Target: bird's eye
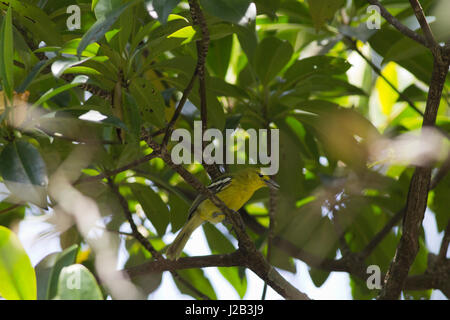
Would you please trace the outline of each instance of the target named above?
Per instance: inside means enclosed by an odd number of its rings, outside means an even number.
[[[258,176],[261,178],[263,178],[263,174],[259,173],[258,172]]]

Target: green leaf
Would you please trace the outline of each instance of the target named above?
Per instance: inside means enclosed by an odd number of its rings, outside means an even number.
[[[198,290],[202,293],[208,296],[211,300],[216,300],[217,298],[216,294],[208,278],[204,275],[204,271],[201,269],[186,269],[184,270],[178,270],[177,272],[184,280],[188,282],[192,285]],[[200,297],[193,291],[183,283],[178,280],[174,278],[176,284],[179,290],[183,293],[199,299]]]
[[[135,198],[139,201],[147,217],[155,228],[160,236],[164,235],[166,229],[169,222],[169,213],[168,209],[166,205],[161,198],[150,186],[146,186],[135,183],[129,185]]]
[[[372,46],[377,53],[384,57],[384,62],[393,61],[409,71],[420,80],[427,84],[430,80],[433,62],[433,58],[431,52],[427,50],[412,40],[403,36],[402,34],[395,30],[387,28],[383,28],[377,31],[369,40],[370,45]]]
[[[0,30],[0,43],[2,44],[0,50],[0,80],[7,97],[9,101],[12,101],[14,84],[13,71],[13,64],[14,52],[13,41],[12,18],[12,10],[9,6],[6,16],[3,20]]]
[[[317,31],[322,28],[326,21],[333,18],[337,10],[345,4],[345,0],[308,0],[309,10],[312,18],[314,22],[315,27]]]
[[[169,15],[178,4],[181,0],[149,0],[151,1],[146,1],[152,3],[154,11],[157,13],[157,19],[163,24],[167,22],[167,19]]]
[[[153,86],[151,82],[143,78],[136,78],[131,81],[130,87],[130,91],[134,98],[138,104],[142,118],[145,121],[160,127],[164,126],[165,122],[165,103],[163,98],[160,92]]]
[[[378,295],[379,291],[380,290],[372,290],[368,289],[366,282],[354,276],[350,276],[350,283],[352,295],[353,299],[358,300],[369,300],[373,299]]]
[[[64,71],[70,68],[78,65],[81,64],[90,59],[90,58],[81,59],[77,57],[67,57],[69,58],[65,58],[57,60],[52,64],[51,69],[54,76],[58,78],[64,73]]]
[[[8,3],[11,6],[15,13],[14,18],[24,29],[29,31],[36,38],[50,46],[56,45],[60,45],[62,39],[58,31],[60,30],[50,17],[41,9],[28,2],[13,0],[5,0],[0,3],[0,8],[5,9]]]
[[[169,202],[171,222],[171,232],[175,232],[181,228],[186,222],[188,217],[189,203],[183,199],[179,196],[173,193],[169,193]]]
[[[259,45],[256,52],[255,66],[254,67],[259,78],[262,84],[266,85],[270,83],[289,61],[293,53],[293,49],[289,42],[280,40],[280,39],[273,37],[267,37]]]
[[[228,69],[230,65],[230,61],[233,41],[233,36],[231,35],[211,42],[208,53],[206,62],[210,70],[212,70],[217,77],[224,79],[226,75]]]
[[[131,281],[142,290],[145,295],[147,295],[155,291],[160,286],[162,279],[162,273],[152,272],[132,277]],[[146,260],[151,258],[151,254],[136,241],[132,240],[133,244],[129,247],[128,252],[129,256],[123,268],[128,268],[140,265],[146,262]]]
[[[67,84],[64,85],[57,88],[52,88],[50,89],[45,93],[33,104],[32,108],[41,105],[45,102],[54,97],[64,92],[87,82],[88,81],[88,77],[83,75],[79,75],[73,79],[71,83]]]
[[[322,286],[328,278],[330,274],[330,272],[327,272],[319,269],[313,268],[309,268],[309,273],[312,280],[315,286],[318,288]]]
[[[313,56],[299,60],[298,60],[291,65],[285,72],[284,77],[289,83],[293,83],[306,78],[313,75],[333,75],[344,74],[351,66],[345,59],[337,57],[325,56]]]
[[[344,80],[338,78],[322,75],[316,74],[312,76],[302,80],[298,82],[294,90],[289,95],[294,95],[301,96],[313,93],[320,93],[324,97],[337,97],[353,95],[357,95],[366,96],[367,94],[361,89],[355,86]]]
[[[214,225],[208,223],[203,225],[203,228],[210,248],[213,254],[222,254],[231,253],[235,251],[236,249],[227,237],[220,232]]]
[[[92,274],[85,266],[79,264],[75,264],[62,269],[59,277],[58,286],[58,293],[55,299],[64,300],[103,300],[103,296],[94,276]]]
[[[32,69],[25,79],[22,82],[15,90],[19,93],[25,92],[25,91],[33,81],[40,72],[50,64],[52,60],[42,60],[44,61],[39,61]]]
[[[378,77],[375,86],[378,93],[378,97],[381,110],[382,114],[386,116],[390,115],[393,109],[394,105],[397,101],[399,95],[392,88],[382,77]],[[398,87],[398,78],[397,69],[395,64],[391,62],[386,65],[382,71],[383,76],[389,80],[395,87]]]
[[[78,245],[73,245],[62,252],[53,253],[48,255],[37,264],[36,268],[36,272],[38,284],[38,299],[43,300],[50,300],[54,298],[57,294],[58,284],[59,278],[61,271],[64,267],[69,266],[75,263],[76,256],[78,251]]]
[[[85,33],[80,42],[77,49],[77,55],[80,56],[86,47],[90,44],[97,41],[105,35],[105,34],[112,26],[125,10],[136,3],[136,1],[131,1],[124,4],[112,11],[105,15],[104,18],[99,20]]]
[[[205,11],[210,14],[217,17],[222,19],[228,21],[241,24],[247,24],[255,19],[256,11],[252,4],[250,0],[200,0],[200,3]]]
[[[24,205],[19,207],[12,210],[8,210],[8,212],[3,212],[5,213],[0,214],[0,226],[9,227],[13,224],[14,224],[22,220],[25,216],[25,209]],[[14,205],[5,202],[1,202],[0,205],[0,211],[10,208]]]
[[[97,19],[97,20],[101,20],[105,19],[106,16],[121,6],[122,0],[97,0],[96,2],[92,4],[93,9],[94,7],[94,12]]]
[[[36,300],[37,295],[36,282],[36,275],[29,258],[22,246],[17,236],[10,230],[0,225],[0,295],[7,300]]]
[[[10,143],[5,147],[0,155],[0,173],[4,180],[5,184],[14,196],[25,201],[33,203],[43,208],[47,207],[47,196],[46,189],[48,181],[45,164],[38,150],[31,144],[22,140],[18,140]]]
[[[441,232],[445,229],[449,220],[449,203],[448,198],[450,194],[450,176],[448,173],[443,180],[440,182],[434,190],[432,194],[432,200],[430,204],[430,209],[434,212],[436,220],[438,231]]]

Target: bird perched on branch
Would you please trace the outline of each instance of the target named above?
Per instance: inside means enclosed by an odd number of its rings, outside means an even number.
[[[213,181],[208,187],[218,198],[222,200],[227,207],[234,211],[238,210],[251,198],[255,191],[265,186],[278,189],[279,185],[267,176],[261,173],[260,169],[254,168],[248,168],[235,173],[221,176]],[[194,201],[189,211],[188,220],[166,252],[167,257],[173,261],[179,258],[184,247],[193,232],[206,221],[213,223],[221,222],[226,216],[204,195],[200,194]]]

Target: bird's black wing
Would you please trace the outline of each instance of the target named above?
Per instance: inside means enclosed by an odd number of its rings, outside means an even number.
[[[209,186],[207,188],[212,191],[215,195],[216,194],[224,189],[229,186],[232,180],[232,176],[228,174],[227,175],[223,175],[213,180]],[[201,194],[196,197],[188,212],[188,220],[190,219],[192,215],[198,207],[203,201],[207,199],[206,195]]]

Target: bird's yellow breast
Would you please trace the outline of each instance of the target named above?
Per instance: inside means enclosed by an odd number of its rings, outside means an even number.
[[[222,200],[228,208],[235,211],[239,210],[252,196],[255,190],[252,189],[242,190],[233,183],[230,186],[217,194],[218,198]],[[207,199],[199,205],[197,210],[202,218],[203,219],[213,223],[217,223],[222,221],[226,217],[222,214],[217,214],[222,211],[214,205],[209,199]]]

